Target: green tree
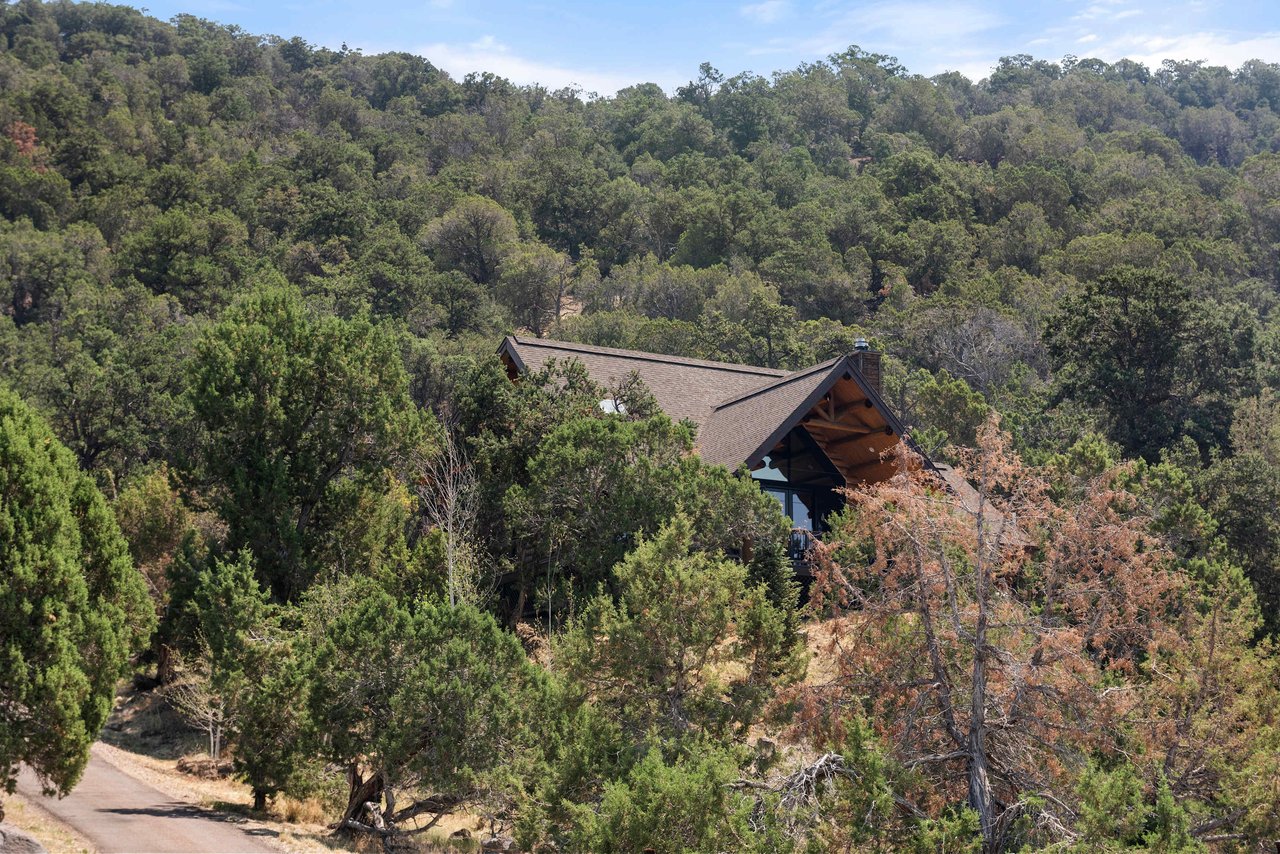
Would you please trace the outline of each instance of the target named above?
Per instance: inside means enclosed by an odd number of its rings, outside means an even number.
[[[190,400],[202,433],[191,477],[211,490],[216,508],[229,527],[228,549],[250,548],[275,599],[292,600],[307,586],[314,572],[313,553],[337,484],[394,468],[424,439],[429,418],[409,400],[407,377],[394,334],[362,317],[349,320],[320,316],[308,309],[296,291],[279,286],[260,288],[239,303],[199,340],[191,367]]]
[[[185,540],[195,530],[196,522],[189,508],[172,484],[170,470],[163,465],[153,470],[142,473],[126,482],[114,502],[115,515],[128,544],[135,564],[147,580],[159,607],[167,603],[166,572]]]
[[[246,250],[247,235],[244,223],[228,211],[211,212],[195,207],[171,210],[160,215],[144,229],[131,235],[121,250],[120,271],[132,275],[155,293],[174,295],[188,311],[205,310],[227,302],[233,293],[232,288],[242,280],[250,264]]]
[[[1085,852],[1147,851],[1162,854],[1195,854],[1208,850],[1204,844],[1191,836],[1187,811],[1175,802],[1169,784],[1163,774],[1159,774],[1152,797],[1147,797],[1146,787],[1132,765],[1126,763],[1109,770],[1091,764],[1080,779],[1079,792],[1080,797],[1079,838],[1071,850]]]
[[[1243,401],[1236,409],[1231,430],[1232,455],[1217,459],[1199,476],[1199,486],[1207,508],[1220,527],[1221,534],[1252,583],[1258,597],[1266,630],[1273,635],[1280,630],[1280,519],[1274,513],[1260,512],[1259,508],[1280,506],[1280,400],[1273,392]]]
[[[496,280],[501,260],[517,241],[517,231],[515,220],[507,210],[493,200],[472,195],[460,201],[449,211],[426,226],[421,236],[422,241],[440,263],[446,267],[459,270],[478,283],[489,284]]]
[[[748,770],[752,753],[744,745],[777,690],[798,677],[804,666],[802,646],[790,628],[788,610],[770,602],[770,590],[751,580],[743,565],[695,546],[690,522],[679,514],[613,568],[613,594],[597,593],[551,649],[559,688],[548,728],[548,768],[534,797],[522,808],[521,837],[532,848],[545,838],[568,850],[721,850],[730,843],[739,850],[784,850],[793,841],[779,834],[771,812],[758,810],[756,796],[735,791],[728,785]]]
[[[651,751],[622,779],[606,784],[599,803],[585,804],[575,811],[567,847],[571,850],[618,854],[637,851],[670,852],[717,852],[727,850],[747,852],[783,852],[791,849],[795,842],[763,822],[752,822],[752,800],[730,787],[737,775],[736,765],[724,751],[709,747],[701,754],[667,763],[658,750]]]
[[[265,809],[267,798],[288,786],[301,756],[300,737],[306,717],[302,699],[305,685],[299,662],[293,652],[291,637],[280,628],[278,610],[270,604],[268,592],[258,583],[251,555],[241,551],[234,560],[213,560],[210,566],[199,574],[192,600],[201,642],[207,649],[209,662],[208,689],[225,707],[227,731],[233,746],[233,766],[251,787],[256,811]]]
[[[620,400],[628,415],[606,415],[596,406],[589,416],[568,419],[543,437],[502,499],[522,583],[539,589],[552,613],[561,599],[577,592],[591,593],[600,582],[609,583],[611,568],[625,557],[642,535],[654,533],[678,511],[688,516],[698,548],[724,553],[754,548],[753,579],[767,584],[777,605],[790,606],[794,592],[786,583],[792,570],[769,563],[770,551],[786,539],[788,527],[776,503],[747,478],[738,478],[724,468],[707,465],[691,453],[693,437],[687,425],[674,423],[664,415],[645,416],[644,403],[618,392],[602,392],[595,398]]]
[[[385,226],[376,230],[369,236],[366,249],[354,265],[354,275],[359,284],[358,293],[368,302],[376,316],[411,319],[417,327],[434,312],[428,293],[432,282],[436,277],[431,263],[419,244],[405,236],[397,228]]]
[[[756,275],[732,278],[709,302],[700,329],[707,354],[730,360],[773,367],[800,367],[806,356],[803,342],[798,340],[795,308],[782,303],[776,288],[764,283]]]
[[[61,313],[71,294],[78,290],[106,284],[111,272],[108,248],[97,229],[78,223],[62,231],[39,231],[27,220],[19,219],[14,222],[0,223],[0,270],[4,284],[0,290],[0,304],[18,326],[34,321],[49,321]]]
[[[81,286],[48,307],[58,316],[56,322],[29,324],[20,329],[12,350],[23,366],[13,382],[30,402],[39,406],[84,468],[97,471],[105,482],[128,476],[135,467],[164,456],[171,437],[181,432],[182,414],[176,404],[182,388],[181,358],[183,330],[172,322],[171,306],[135,285],[125,292],[109,286]]]
[[[47,790],[65,793],[76,784],[88,760],[90,747],[110,711],[116,680],[124,675],[131,656],[143,648],[156,622],[143,579],[132,564],[127,545],[105,499],[41,419],[12,392],[0,388],[0,662],[0,708],[4,709],[0,732],[0,776],[5,791],[12,793],[20,763],[33,767]]]
[[[309,714],[319,752],[346,771],[350,797],[339,824],[349,829],[374,826],[380,819],[392,827],[422,813],[434,813],[435,820],[469,802],[510,799],[538,757],[536,716],[545,688],[542,674],[530,663],[515,636],[500,629],[492,618],[467,605],[453,607],[428,601],[413,604],[395,598],[368,581],[352,579],[335,591],[339,605],[318,620],[316,648],[307,672]],[[402,805],[397,796],[416,791],[425,797]],[[371,815],[365,803],[385,801],[385,809]],[[312,602],[323,605],[326,599],[317,595]]]
[[[788,630],[785,611],[769,601],[767,589],[749,582],[746,567],[713,553],[695,550],[691,523],[679,513],[650,538],[644,540],[612,570],[616,596],[601,594],[592,598],[561,643],[557,655],[569,678],[620,723],[631,744],[670,748],[694,744],[700,737],[724,742],[743,738],[776,690],[797,676],[804,664],[798,642]]]
[[[509,310],[515,323],[539,337],[558,325],[574,276],[574,267],[568,257],[543,245],[534,243],[514,248],[506,254],[500,263],[496,290],[499,302]]]
[[[1061,396],[1097,410],[1112,437],[1127,454],[1152,458],[1173,438],[1190,404],[1179,381],[1185,373],[1188,338],[1195,310],[1192,290],[1187,282],[1149,270],[1122,268],[1087,284],[1081,293],[1067,297],[1047,326],[1046,339],[1055,367]]]
[[[982,395],[971,389],[964,380],[950,376],[945,370],[935,373],[919,370],[904,377],[890,375],[887,392],[897,411],[912,428],[912,438],[926,453],[934,454],[948,446],[972,447],[976,444],[978,431],[989,415],[990,409]]]

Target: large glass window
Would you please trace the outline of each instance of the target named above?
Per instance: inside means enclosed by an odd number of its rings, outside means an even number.
[[[819,532],[823,530],[825,517],[839,507],[840,501],[835,489],[843,485],[843,479],[815,442],[803,428],[795,428],[761,462],[752,473],[752,477],[759,482],[761,488],[775,498],[784,512],[792,521],[793,528]]]
[[[767,485],[762,485],[763,490],[778,501],[783,511],[792,521],[792,527],[813,531],[813,509],[816,503],[814,490],[797,490],[779,486]]]

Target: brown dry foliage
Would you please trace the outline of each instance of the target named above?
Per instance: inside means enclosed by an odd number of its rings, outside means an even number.
[[[959,471],[977,490],[977,502],[963,501],[904,447],[898,454],[898,475],[885,482],[848,491],[852,512],[819,552],[822,567],[814,591],[815,606],[833,618],[828,652],[837,665],[833,680],[800,688],[797,733],[838,745],[849,714],[864,715],[878,731],[893,758],[918,774],[923,784],[912,794],[919,808],[934,815],[947,803],[967,801],[979,814],[988,846],[995,847],[1034,794],[1049,806],[1037,809],[1036,818],[1051,835],[1068,836],[1073,786],[1086,757],[1118,750],[1121,728],[1143,700],[1142,665],[1154,655],[1183,645],[1177,613],[1188,584],[1161,543],[1152,536],[1115,470],[1096,479],[1070,500],[1054,500],[1047,480],[1020,460],[994,419],[981,430],[977,450],[965,452]]]
[[[19,155],[26,158],[30,161],[37,172],[45,172],[48,168],[44,161],[43,153],[39,145],[36,128],[28,123],[17,119],[6,128],[5,134],[16,147]]]

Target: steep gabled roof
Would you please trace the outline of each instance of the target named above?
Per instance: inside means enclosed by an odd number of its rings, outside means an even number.
[[[754,467],[801,421],[828,458],[838,457],[847,483],[883,477],[894,463],[880,461],[880,453],[900,438],[910,443],[903,424],[889,408],[874,385],[863,376],[853,355],[845,355],[796,372],[509,335],[498,349],[513,375],[543,367],[548,361],[580,360],[593,380],[604,386],[616,385],[635,373],[641,378],[666,414],[675,419],[688,419],[698,424],[697,451],[705,461],[735,469],[743,464]],[[842,395],[846,406],[852,398],[864,413],[856,418],[865,426],[864,436],[845,439],[825,434],[836,421],[822,422],[822,413]],[[971,513],[978,509],[978,494],[952,467],[933,463],[921,450],[923,462]]]
[[[868,406],[874,409],[885,426],[900,438],[904,435],[904,427],[858,370],[850,356],[846,355],[785,376],[758,388],[729,398],[716,405],[699,434],[698,451],[705,460],[733,468],[744,463],[753,467],[842,380],[850,380],[857,384]]]
[[[787,424],[794,415],[797,422],[824,392],[823,388],[837,372],[836,363],[842,359],[834,359],[816,366],[789,374],[750,391],[729,397],[715,406],[698,435],[698,452],[707,462],[724,465],[732,469],[745,462],[750,466],[759,461],[757,452],[767,453],[790,428]]]
[[[594,382],[607,386],[617,385],[627,379],[633,372],[639,376],[664,412],[674,419],[689,419],[702,426],[717,402],[772,382],[787,375],[786,371],[745,365],[717,362],[518,336],[507,336],[498,350],[518,372],[538,370],[551,360],[580,360]]]
[[[847,354],[796,372],[516,336],[508,336],[498,350],[516,373],[539,369],[551,360],[580,360],[593,380],[605,386],[618,384],[635,372],[646,385],[664,412],[676,419],[688,419],[698,424],[698,453],[709,462],[733,468],[743,464],[755,465],[783,436],[803,420],[817,402],[842,380],[853,381],[878,418],[872,419],[900,437],[904,434],[903,426]]]

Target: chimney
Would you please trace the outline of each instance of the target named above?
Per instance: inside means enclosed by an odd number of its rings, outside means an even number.
[[[881,353],[870,350],[869,344],[865,338],[859,336],[854,343],[854,351],[851,355],[854,365],[870,387],[874,389],[877,394],[881,393]]]

